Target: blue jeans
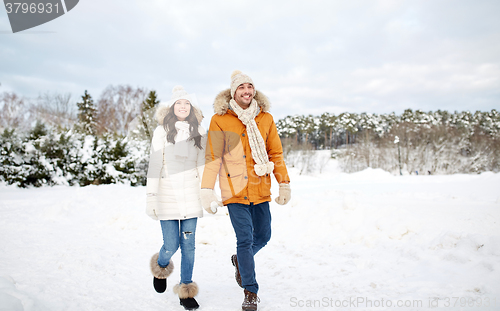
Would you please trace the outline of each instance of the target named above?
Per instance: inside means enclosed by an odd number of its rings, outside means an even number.
[[[179,220],[161,220],[160,222],[162,230],[164,243],[159,252],[158,265],[161,267],[165,267],[168,265],[171,258],[180,246],[181,250],[181,283],[187,284],[192,283],[192,277],[195,255],[195,234],[197,222],[197,218],[189,218],[191,219]]]
[[[255,269],[254,255],[267,244],[271,236],[271,215],[268,201],[255,205],[252,203],[248,205],[236,203],[231,203],[227,205],[232,225],[236,235],[237,243],[237,259],[243,287],[250,292],[257,293],[259,288],[256,280]]]

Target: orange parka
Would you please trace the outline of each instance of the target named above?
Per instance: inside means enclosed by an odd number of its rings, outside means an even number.
[[[267,174],[259,177],[254,170],[255,161],[253,159],[248,139],[246,127],[229,107],[229,102],[231,98],[230,88],[218,94],[214,103],[215,114],[211,120],[208,135],[206,150],[206,158],[201,187],[213,189],[218,175],[223,204],[235,203],[248,204],[252,203],[257,204],[271,200],[271,177]],[[290,183],[286,166],[283,157],[282,145],[272,116],[268,112],[270,104],[266,96],[257,91],[254,97],[261,110],[255,119],[257,125],[266,145],[266,150],[270,161],[274,162],[274,169],[273,173],[278,183]]]

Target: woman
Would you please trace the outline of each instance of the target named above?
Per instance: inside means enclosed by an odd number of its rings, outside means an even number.
[[[151,260],[151,268],[154,278],[153,284],[156,291],[162,294],[167,288],[167,278],[172,272],[174,268],[171,258],[180,246],[181,252],[181,259],[180,284],[174,285],[174,293],[179,294],[180,304],[187,310],[193,310],[200,307],[194,297],[198,292],[198,285],[192,281],[192,277],[195,255],[195,232],[198,217],[202,217],[203,213],[199,197],[202,168],[205,162],[204,149],[206,142],[203,138],[205,131],[200,125],[203,116],[200,110],[191,104],[194,99],[180,86],[176,86],[173,90],[173,95],[168,105],[159,107],[156,113],[156,118],[161,125],[156,128],[153,135],[147,182],[147,214],[152,218],[160,221],[164,242],[159,252],[154,255]]]

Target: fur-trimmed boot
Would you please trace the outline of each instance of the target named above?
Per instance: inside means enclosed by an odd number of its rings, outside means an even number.
[[[153,281],[154,289],[159,293],[164,293],[167,287],[167,282],[166,278],[171,274],[174,268],[173,262],[170,260],[168,265],[166,267],[162,267],[158,265],[158,261],[159,253],[157,253],[152,256],[150,264],[151,271],[154,277]]]
[[[197,302],[194,298],[198,293],[198,287],[196,283],[192,282],[193,283],[185,284],[183,283],[175,285],[173,290],[174,292],[175,293],[179,295],[180,303],[186,310],[195,310],[199,308],[199,306]]]

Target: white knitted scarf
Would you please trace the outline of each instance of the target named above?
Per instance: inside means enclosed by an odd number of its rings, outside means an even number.
[[[265,143],[255,121],[255,117],[260,113],[260,109],[255,99],[252,99],[250,106],[246,109],[241,108],[232,98],[229,103],[230,107],[237,115],[239,120],[246,126],[250,148],[253,158],[256,163],[254,166],[255,171],[258,176],[262,176],[273,172],[274,168],[274,163],[269,161],[269,157],[267,153]]]
[[[175,127],[177,131],[177,133],[175,137],[174,153],[176,156],[183,157],[188,157],[189,153],[188,143],[187,140],[188,140],[190,136],[189,129],[189,123],[186,121],[178,121],[175,123]]]

